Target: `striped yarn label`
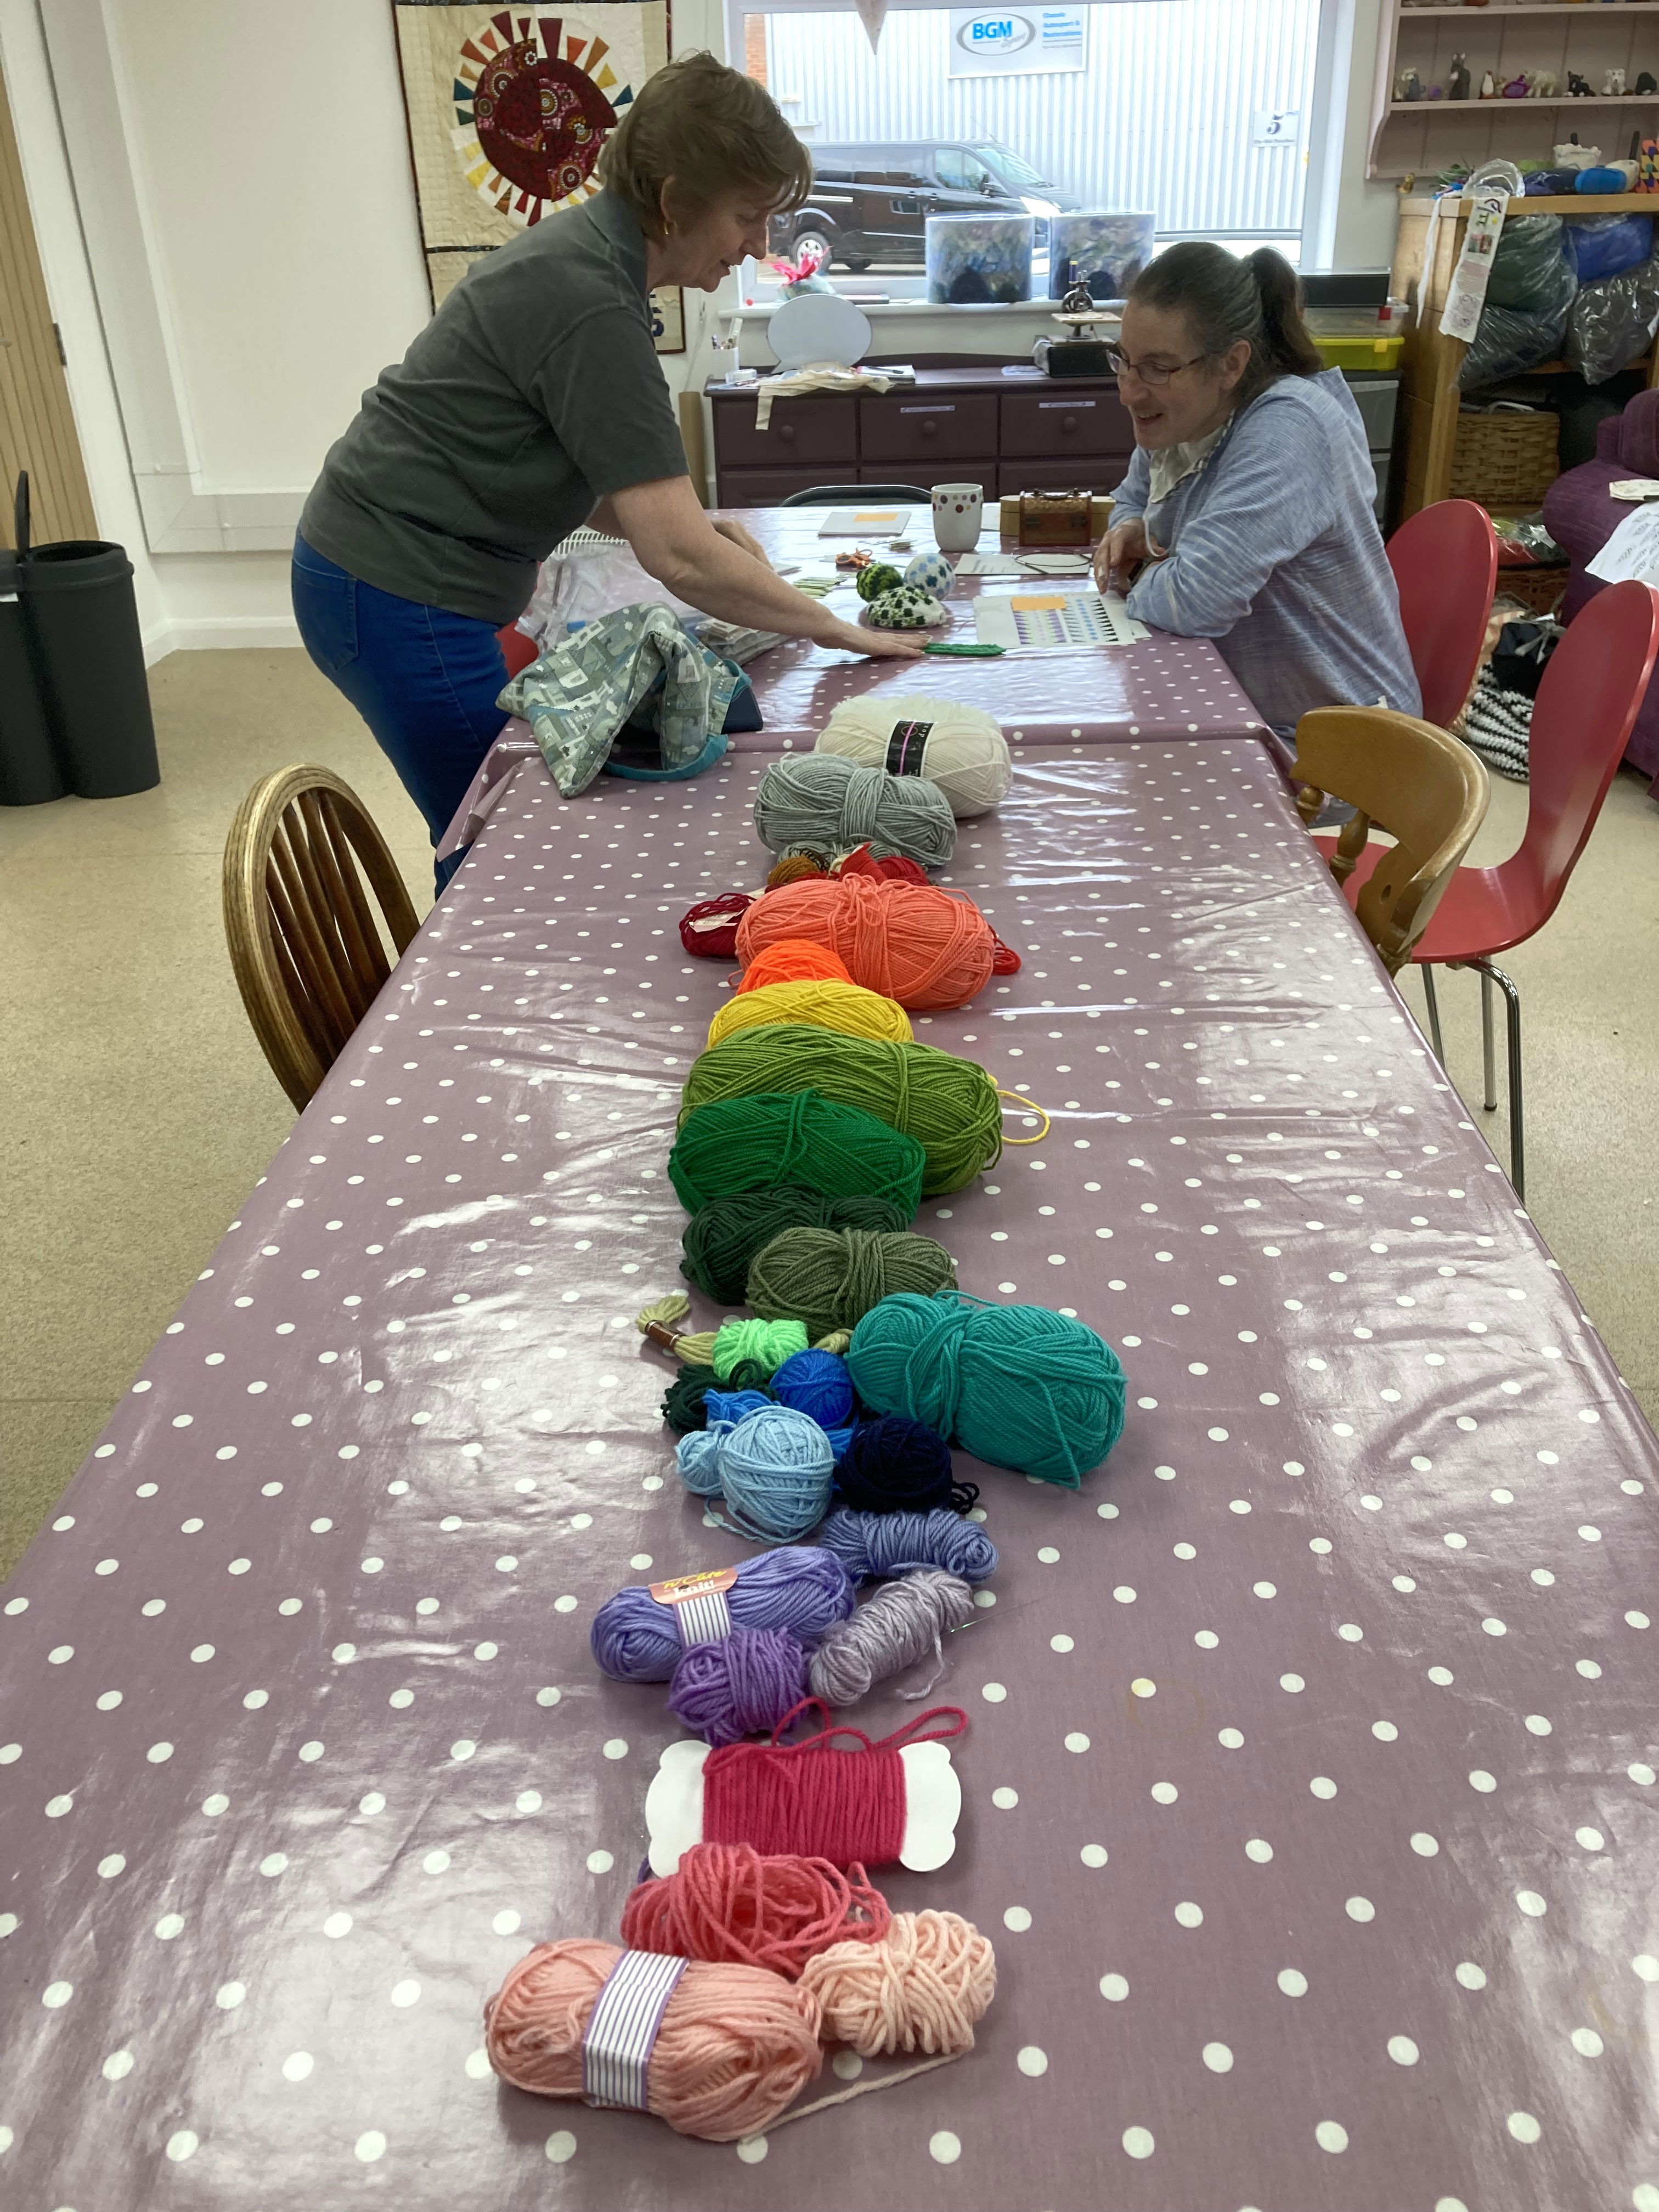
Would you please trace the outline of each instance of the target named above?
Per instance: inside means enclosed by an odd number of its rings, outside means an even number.
[[[683,1647],[722,1642],[731,1637],[732,1624],[725,1590],[713,1589],[679,1601],[672,1608]]]
[[[630,1950],[621,1954],[597,1997],[583,2038],[583,2098],[590,2105],[647,2111],[647,2082],[650,2058],[667,2004],[689,1960],[684,1958]]]
[[[933,725],[931,721],[905,721],[895,724],[890,735],[885,763],[887,772],[895,775],[921,775],[924,745]]]

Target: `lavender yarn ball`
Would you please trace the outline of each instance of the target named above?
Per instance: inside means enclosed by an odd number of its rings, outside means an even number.
[[[867,1513],[842,1508],[828,1516],[820,1532],[820,1547],[840,1559],[855,1580],[893,1577],[930,1568],[939,1568],[971,1583],[983,1583],[996,1571],[999,1554],[981,1525],[943,1507],[923,1513]]]
[[[971,1620],[975,1610],[972,1589],[962,1577],[933,1568],[921,1569],[881,1585],[847,1622],[833,1626],[811,1658],[809,1677],[811,1692],[833,1706],[848,1705],[865,1696],[875,1683],[884,1681],[930,1655],[943,1663],[943,1637]]]
[[[833,1624],[851,1615],[856,1604],[855,1585],[842,1561],[824,1548],[796,1547],[776,1549],[744,1560],[737,1566],[737,1581],[726,1595],[734,1627],[788,1630],[803,1644],[814,1647]],[[615,1680],[641,1682],[669,1681],[684,1651],[672,1607],[657,1602],[645,1586],[626,1586],[599,1607],[590,1632],[590,1648],[597,1665]]]
[[[674,1670],[668,1695],[669,1711],[685,1726],[718,1747],[752,1733],[769,1733],[807,1693],[807,1656],[804,1646],[786,1629],[736,1629],[722,1642],[696,1645],[687,1650]]]

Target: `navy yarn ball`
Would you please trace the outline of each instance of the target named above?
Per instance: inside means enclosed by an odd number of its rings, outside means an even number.
[[[857,1510],[924,1512],[936,1507],[951,1507],[965,1513],[979,1496],[976,1485],[955,1483],[951,1449],[946,1441],[926,1424],[906,1416],[889,1414],[866,1420],[855,1432],[836,1467],[836,1485],[848,1504]]]

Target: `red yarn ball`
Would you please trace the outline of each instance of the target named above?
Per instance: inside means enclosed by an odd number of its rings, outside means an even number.
[[[732,891],[694,904],[682,917],[678,926],[683,945],[688,952],[701,956],[729,959],[734,957],[737,927],[754,901],[748,894]]]

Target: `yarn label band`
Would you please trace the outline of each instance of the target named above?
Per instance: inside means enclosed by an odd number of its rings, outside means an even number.
[[[690,1573],[649,1585],[650,1595],[657,1602],[672,1608],[681,1642],[685,1648],[724,1641],[731,1636],[732,1624],[726,1594],[738,1580],[735,1567]]]
[[[894,726],[890,735],[885,762],[886,772],[894,775],[921,775],[923,771],[923,755],[927,739],[933,726],[932,721],[902,721]]]
[[[583,2039],[583,2098],[588,2105],[647,2111],[647,2082],[650,2058],[665,2009],[688,1961],[684,1958],[629,1950],[622,1952],[595,2001]]]

